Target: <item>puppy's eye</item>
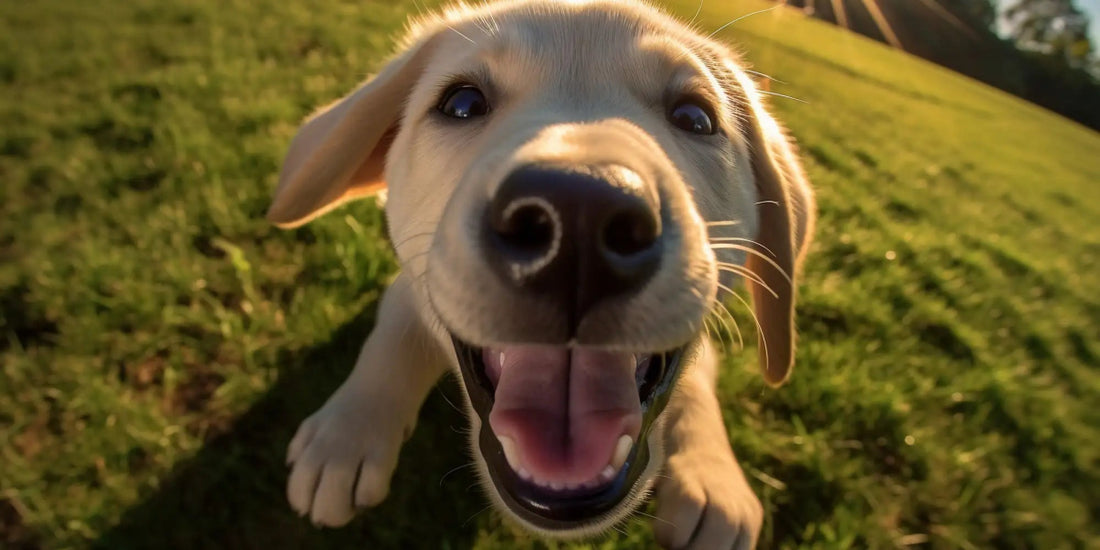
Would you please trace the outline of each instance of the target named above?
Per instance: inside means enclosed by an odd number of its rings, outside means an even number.
[[[443,95],[437,108],[441,113],[452,118],[465,119],[482,116],[488,113],[489,105],[483,93],[475,86],[464,84],[451,87]]]
[[[673,107],[668,116],[670,122],[678,128],[685,131],[701,135],[711,135],[715,133],[715,125],[711,115],[708,111],[699,105],[690,101],[685,101],[679,103]]]

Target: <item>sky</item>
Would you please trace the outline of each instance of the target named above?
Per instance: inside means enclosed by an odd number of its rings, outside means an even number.
[[[1095,50],[1100,52],[1100,0],[1073,0],[1074,4],[1087,14],[1090,18],[1089,29],[1090,38]],[[1014,4],[1016,0],[995,0],[1002,7]]]
[[[1077,5],[1090,16],[1090,32],[1091,40],[1095,48],[1100,49],[1100,0],[1078,0]]]

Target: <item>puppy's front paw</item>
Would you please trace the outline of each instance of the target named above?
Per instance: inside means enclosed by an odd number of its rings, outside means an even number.
[[[380,404],[362,396],[348,397],[337,391],[324,406],[301,424],[288,449],[287,460],[292,469],[287,486],[287,497],[292,508],[301,515],[308,515],[316,525],[340,526],[351,520],[357,508],[375,506],[387,496],[391,476],[395,468],[406,427],[392,412],[386,414]]]
[[[745,550],[755,547],[763,519],[763,509],[731,453],[724,457],[719,452],[709,457],[697,452],[695,457],[689,452],[674,455],[668,460],[667,478],[662,480],[658,493],[658,508],[654,528],[657,540],[663,547],[671,549],[724,550],[728,549]]]

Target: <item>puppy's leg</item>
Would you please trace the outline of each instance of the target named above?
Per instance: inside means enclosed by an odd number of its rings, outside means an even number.
[[[667,445],[668,457],[665,474],[658,487],[658,520],[654,521],[655,536],[663,547],[675,549],[749,549],[755,546],[763,518],[763,508],[748,484],[732,452],[715,392],[717,358],[710,343],[706,341],[699,360],[680,382],[667,410],[669,426]]]
[[[402,443],[412,432],[422,402],[447,366],[446,357],[420,317],[411,283],[403,273],[385,293],[380,306],[377,323],[362,349],[353,371],[322,407],[302,423],[289,446],[287,461],[293,465],[287,488],[288,501],[301,516],[308,514],[316,525],[339,526],[353,518],[356,507],[374,506],[385,498]]]

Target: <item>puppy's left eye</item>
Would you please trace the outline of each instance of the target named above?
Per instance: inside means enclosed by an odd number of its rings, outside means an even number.
[[[489,110],[489,104],[481,90],[472,85],[464,84],[451,87],[443,95],[437,108],[444,115],[459,119],[466,119],[486,115]]]
[[[679,129],[696,134],[703,135],[711,135],[715,133],[715,124],[711,114],[704,108],[698,104],[691,101],[683,101],[673,107],[668,116],[669,121]]]

